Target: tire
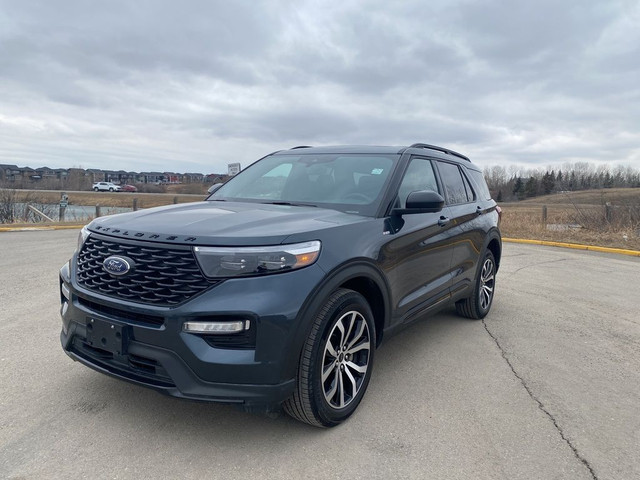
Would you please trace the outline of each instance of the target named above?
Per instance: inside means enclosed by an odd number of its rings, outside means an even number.
[[[481,319],[485,317],[490,310],[495,292],[495,287],[496,265],[493,253],[488,249],[482,258],[477,271],[474,288],[471,296],[465,299],[456,302],[456,309],[458,314],[465,317],[473,319]]]
[[[96,186],[93,190],[96,192],[100,191],[99,190],[98,186],[97,188]]]
[[[110,192],[113,192],[114,190],[113,186],[112,188],[111,186],[109,189]]]
[[[303,347],[298,368],[297,384],[295,392],[283,405],[285,411],[295,419],[319,427],[333,427],[347,419],[356,409],[364,395],[371,376],[375,350],[375,326],[370,306],[362,295],[354,291],[346,289],[338,289],[328,297],[324,305],[316,316],[309,335]]]

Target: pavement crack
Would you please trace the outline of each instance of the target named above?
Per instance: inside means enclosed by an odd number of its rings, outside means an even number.
[[[570,260],[567,258],[560,258],[562,259],[557,259],[529,264],[519,268],[512,272],[509,273],[514,274],[515,274],[521,271],[521,270],[536,266],[552,263],[555,263]]]
[[[517,373],[513,365],[507,356],[503,348],[494,334],[489,329],[484,319],[483,318],[482,323],[487,333],[493,340],[500,352],[502,357],[510,368],[513,374],[520,382],[528,394],[536,403],[538,407],[551,421],[561,437],[570,448],[575,456],[588,470],[594,480],[598,480],[598,477],[590,464],[578,451],[571,441],[567,437],[554,416],[547,409],[542,402],[533,392],[522,376]]]

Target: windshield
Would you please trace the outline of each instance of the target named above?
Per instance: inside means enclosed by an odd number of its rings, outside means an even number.
[[[320,206],[363,215],[374,215],[395,161],[398,155],[352,154],[310,154],[306,155],[276,154],[265,158],[255,163],[230,180],[212,195],[209,200],[249,201],[265,203]]]

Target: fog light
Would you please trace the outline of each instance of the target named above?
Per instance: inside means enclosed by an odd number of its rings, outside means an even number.
[[[63,283],[61,285],[61,292],[64,297],[69,301],[70,301],[70,291],[68,287]]]
[[[206,321],[208,322],[195,321],[185,322],[183,325],[183,330],[190,333],[213,334],[227,334],[238,333],[250,329],[250,320],[239,320],[237,321],[220,321],[216,322]]]

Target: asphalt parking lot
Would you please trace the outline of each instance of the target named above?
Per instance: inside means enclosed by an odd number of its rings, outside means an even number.
[[[300,424],[285,416],[271,418],[245,413],[231,407],[179,400],[103,376],[69,359],[59,346],[59,317],[58,268],[72,255],[78,231],[0,232],[0,407],[0,478],[151,478],[308,478],[551,479],[640,479],[640,258],[536,246],[506,244],[493,309],[485,322],[463,320],[450,311],[420,322],[386,342],[379,350],[371,383],[364,401],[349,422],[326,431]]]

